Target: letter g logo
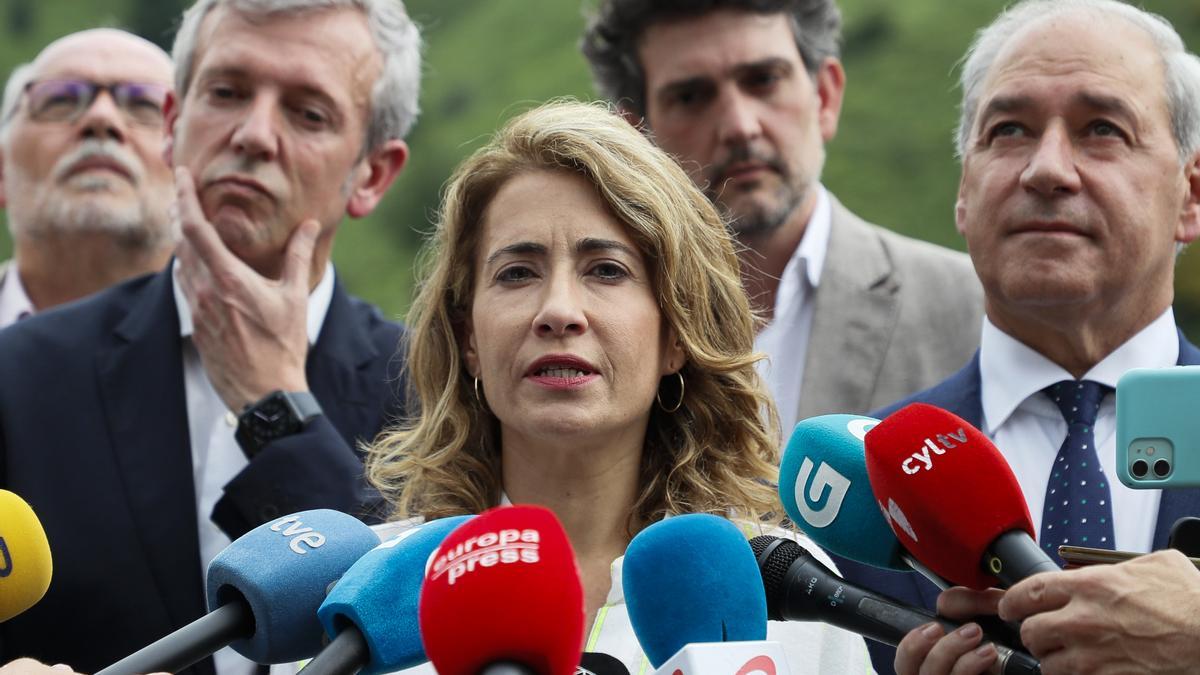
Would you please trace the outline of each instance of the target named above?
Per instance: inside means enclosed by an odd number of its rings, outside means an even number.
[[[796,480],[795,497],[798,511],[808,524],[816,528],[822,528],[831,524],[836,518],[852,482],[823,461],[813,476],[813,464],[810,458],[804,457]]]

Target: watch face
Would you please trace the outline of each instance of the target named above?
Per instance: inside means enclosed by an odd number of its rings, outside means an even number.
[[[290,420],[289,411],[284,402],[277,399],[272,399],[265,402],[251,413],[254,418],[252,425],[260,435],[265,435],[269,436],[286,430],[287,424]]]

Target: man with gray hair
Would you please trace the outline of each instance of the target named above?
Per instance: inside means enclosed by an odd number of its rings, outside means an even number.
[[[917,401],[948,409],[990,435],[1011,466],[1029,507],[1038,544],[1055,560],[1060,544],[1144,552],[1165,547],[1171,526],[1179,517],[1200,514],[1200,489],[1134,490],[1117,480],[1114,385],[1128,369],[1200,364],[1200,351],[1178,331],[1172,310],[1176,250],[1200,236],[1200,62],[1165,19],[1115,0],[1026,0],[1010,8],[979,34],[967,54],[962,73],[963,104],[957,147],[963,163],[955,217],[985,290],[986,318],[980,351],[963,369],[940,384],[880,413]],[[1186,563],[1159,555],[1145,564],[1096,572],[1040,575],[1014,587],[1003,618],[1023,620],[1022,639],[1048,672],[1157,672],[1174,664],[1195,668],[1198,637],[1194,610],[1169,618],[1145,598],[1163,598],[1159,573],[1186,583]],[[940,641],[940,627],[911,633],[895,663],[900,672],[947,672],[965,652],[957,672],[971,672],[995,660],[995,649],[979,645],[979,626],[971,624]],[[917,577],[843,566],[847,576],[909,602],[932,606],[938,591]],[[953,616],[964,616],[963,608],[996,610],[998,597],[956,593],[945,594],[938,607]],[[1103,603],[1119,596],[1134,599],[1106,610]],[[880,650],[875,667],[887,666]]]
[[[725,215],[740,244],[744,285],[756,310],[768,321],[757,336],[755,347],[769,356],[763,367],[786,436],[796,421],[823,413],[861,413],[920,390],[944,378],[977,347],[983,307],[979,286],[965,255],[896,234],[857,218],[819,183],[826,145],[836,134],[846,78],[839,60],[840,13],[833,0],[601,0],[581,45],[591,66],[597,88],[667,151],[672,153]]]
[[[0,663],[22,655],[94,672],[204,614],[203,568],[215,554],[251,528],[290,513],[324,507],[375,519],[382,501],[365,483],[358,447],[403,413],[396,350],[402,330],[342,288],[329,261],[335,233],[345,216],[362,217],[375,209],[408,157],[403,138],[416,117],[420,38],[399,0],[200,0],[185,13],[174,48],[176,94],[165,101],[166,157],[175,167],[178,222],[183,236],[176,258],[164,271],[121,284],[72,306],[30,318],[0,332],[0,484],[28,500],[46,529],[55,566],[52,588],[37,606],[0,626]],[[253,672],[253,664],[224,649],[214,663],[220,673]],[[297,442],[301,430],[326,442],[315,446]],[[204,660],[194,671],[212,673],[214,661]]]
[[[167,213],[174,198],[171,172],[161,154],[164,135],[163,107],[171,87],[172,64],[169,56],[155,45],[135,35],[115,29],[94,29],[68,35],[49,44],[34,60],[15,69],[6,86],[0,114],[0,205],[4,205],[14,246],[14,260],[0,264],[0,328],[41,310],[83,297],[131,277],[162,269],[174,249],[178,233]]]

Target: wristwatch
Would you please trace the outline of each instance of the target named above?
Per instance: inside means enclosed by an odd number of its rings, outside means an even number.
[[[323,413],[314,396],[309,392],[286,392],[277,390],[268,394],[257,402],[247,405],[239,417],[235,438],[246,456],[252,459],[270,442],[302,431],[308,422]]]

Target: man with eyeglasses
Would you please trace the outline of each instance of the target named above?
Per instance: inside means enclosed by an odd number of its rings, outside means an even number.
[[[205,614],[204,569],[213,557],[250,529],[296,512],[326,507],[372,520],[382,515],[383,499],[366,485],[360,448],[392,420],[403,417],[401,363],[395,356],[403,330],[370,305],[349,295],[330,262],[334,236],[344,220],[373,212],[408,158],[404,137],[417,117],[420,34],[397,0],[199,0],[183,16],[173,50],[176,86],[164,103],[165,159],[176,168],[176,209],[181,235],[175,259],[161,270],[0,330],[0,486],[24,497],[44,525],[54,561],[54,578],[44,599],[23,614],[0,625],[0,664],[23,655],[93,673]],[[255,665],[226,648],[187,672],[250,675]],[[72,99],[92,96],[77,85],[48,96],[22,97],[45,115],[68,117]],[[96,93],[96,106],[122,101],[136,115],[140,93],[111,87]]]
[[[137,36],[116,29],[95,29],[68,35],[48,45],[33,62],[16,68],[8,81],[0,109],[0,204],[5,207],[14,247],[14,260],[0,264],[0,328],[39,311],[88,295],[128,278],[163,268],[179,236],[168,214],[174,196],[170,171],[161,154],[164,135],[163,107],[171,86],[172,62],[159,47]]]

